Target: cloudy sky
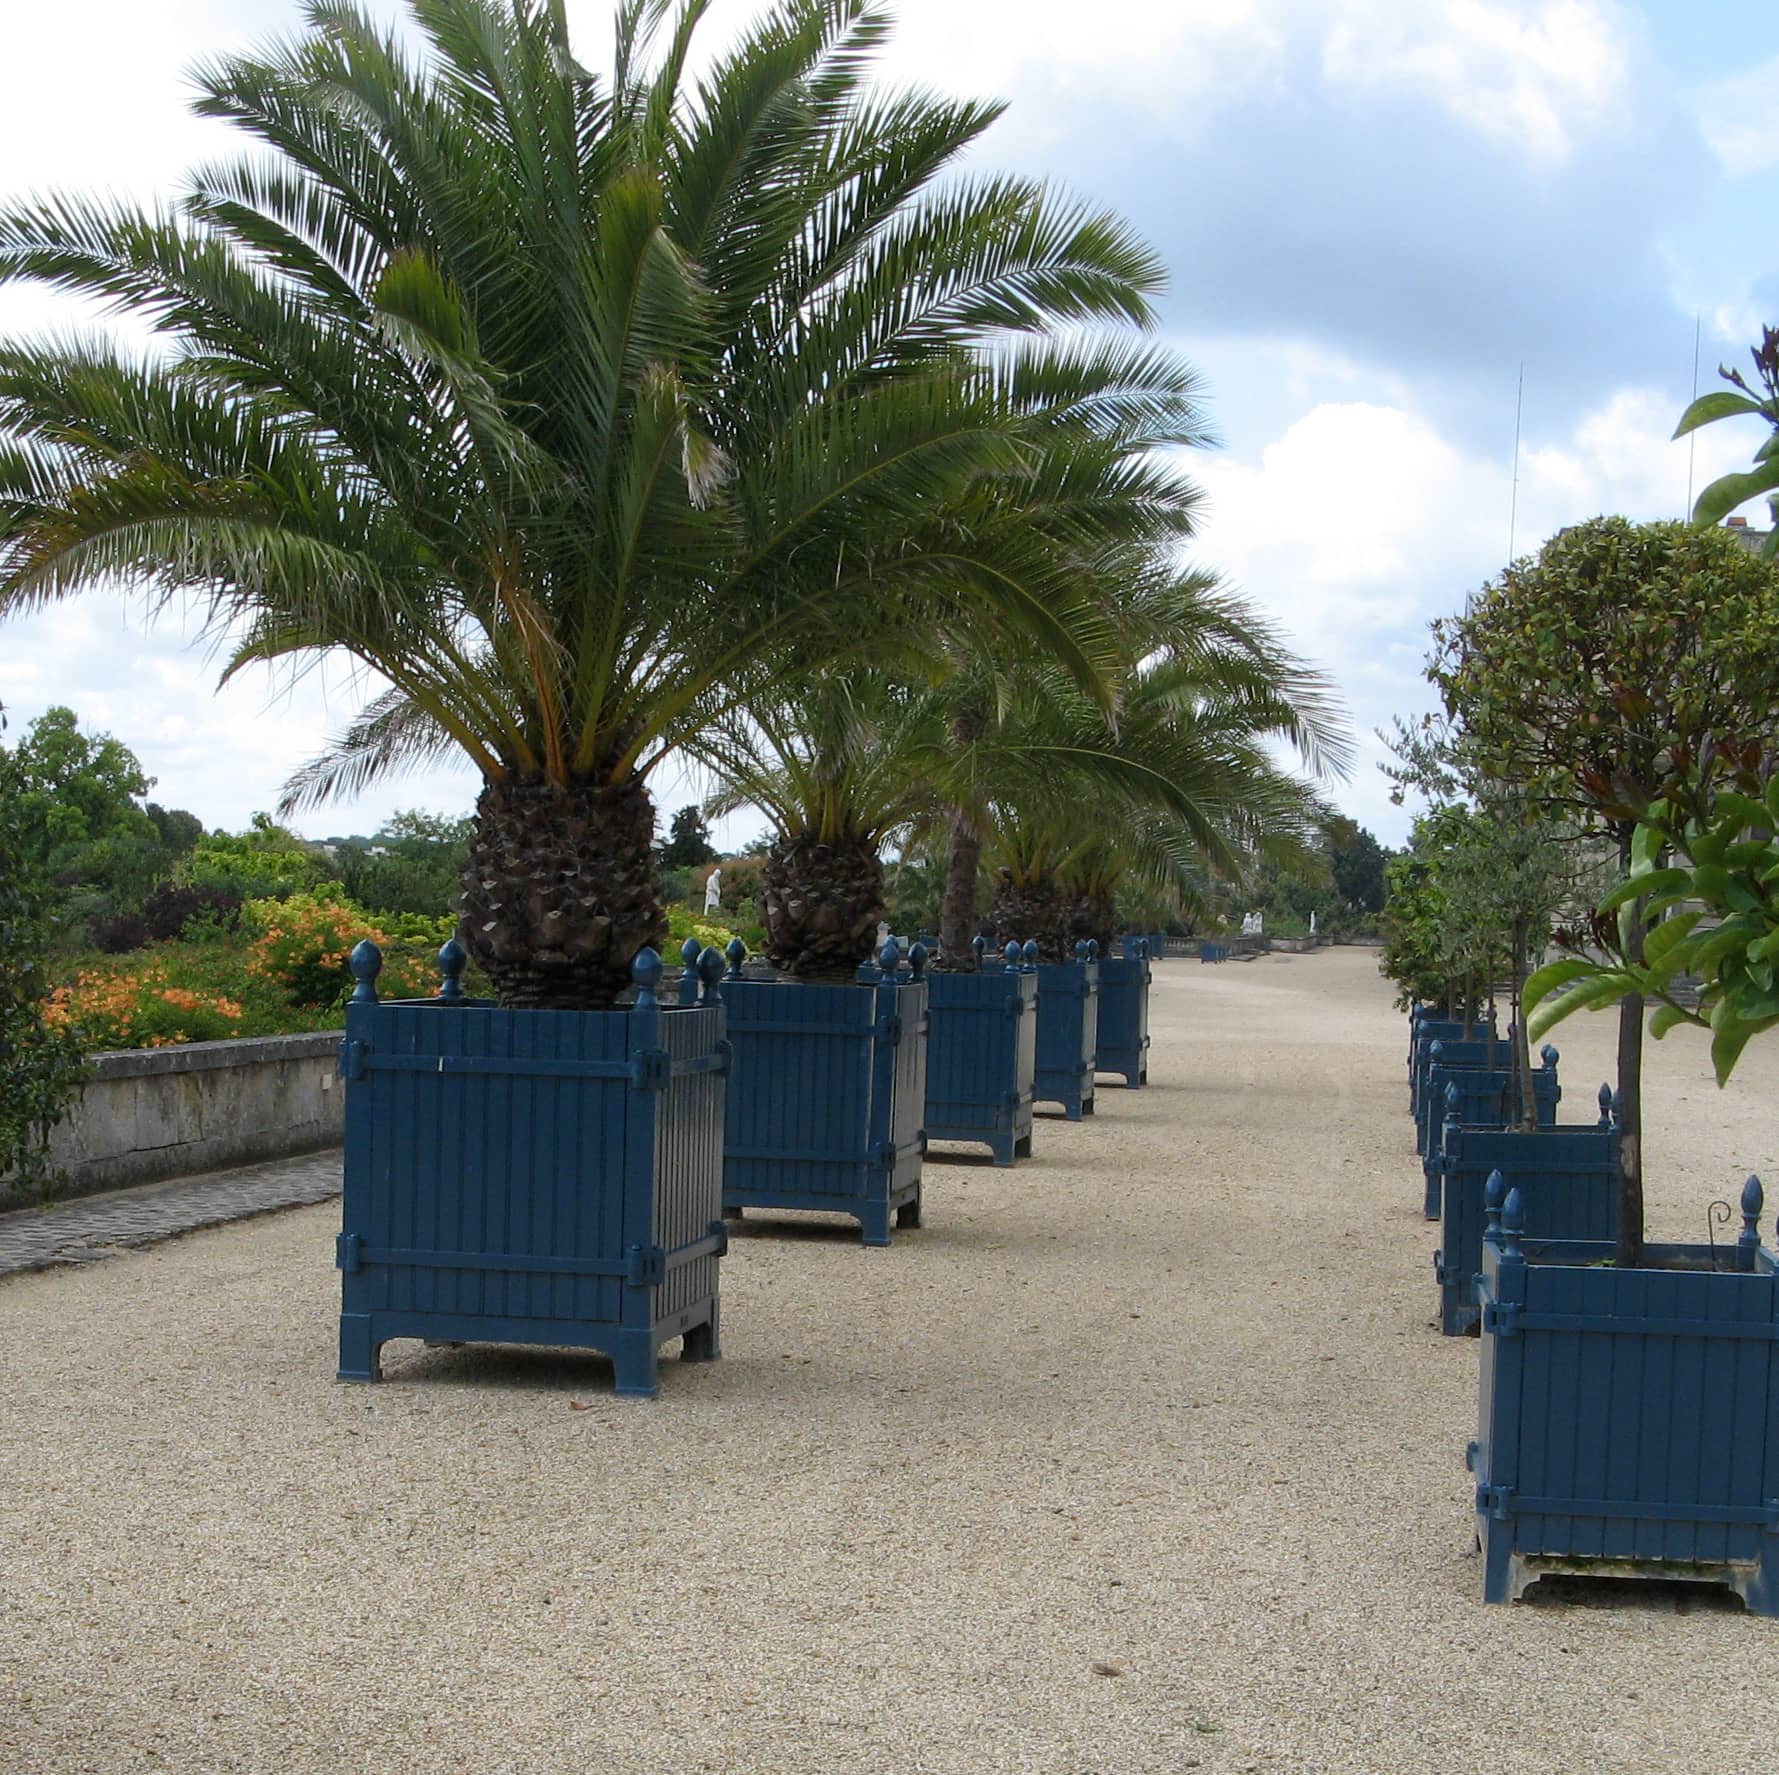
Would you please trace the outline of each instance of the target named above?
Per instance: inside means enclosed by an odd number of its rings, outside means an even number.
[[[1204,373],[1220,448],[1196,463],[1207,496],[1199,556],[1243,589],[1340,682],[1365,745],[1354,779],[1334,799],[1393,843],[1405,827],[1376,771],[1371,729],[1422,706],[1425,624],[1555,528],[1608,510],[1646,519],[1681,515],[1693,484],[1746,462],[1760,436],[1723,427],[1688,446],[1667,441],[1692,388],[1696,324],[1703,386],[1779,312],[1772,224],[1779,198],[1779,67],[1761,0],[900,0],[892,75],[1011,102],[980,161],[1049,175],[1135,219],[1173,268],[1165,328]],[[361,686],[312,677],[288,694],[265,678],[213,693],[214,669],[170,623],[150,629],[114,595],[100,592],[0,632],[0,697],[16,727],[56,701],[129,742],[158,781],[156,798],[233,827],[272,802],[285,775],[355,708]],[[176,189],[183,168],[229,147],[226,131],[186,116],[183,71],[194,57],[292,25],[296,0],[62,0],[10,14],[0,81],[0,200],[55,185],[151,195]],[[447,774],[417,778],[298,822],[312,834],[371,829],[396,806],[467,809],[475,781]],[[0,292],[0,332],[80,318],[35,292]],[[568,0],[585,61],[600,63],[610,0]],[[749,14],[754,0],[715,0],[713,32]],[[1524,422],[1516,501],[1512,453],[1521,373]]]

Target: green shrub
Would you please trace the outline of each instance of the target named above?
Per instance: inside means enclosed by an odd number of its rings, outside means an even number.
[[[48,1158],[48,1138],[79,1090],[85,1070],[77,1037],[45,1015],[52,927],[43,881],[27,862],[18,831],[17,803],[4,755],[0,753],[0,1178],[10,1179],[11,1190],[49,1198],[61,1180]]]

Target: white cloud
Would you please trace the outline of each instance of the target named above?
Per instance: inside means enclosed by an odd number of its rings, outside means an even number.
[[[1513,495],[1510,435],[1499,457],[1482,457],[1456,446],[1423,416],[1401,405],[1327,401],[1306,412],[1252,458],[1218,457],[1197,465],[1209,508],[1194,553],[1274,617],[1300,652],[1329,670],[1343,690],[1361,736],[1429,706],[1430,693],[1421,675],[1428,621],[1454,610],[1507,560]],[[1531,426],[1521,460],[1515,553],[1528,553],[1556,530],[1607,511],[1641,520],[1680,517],[1686,501],[1690,444],[1670,440],[1676,413],[1665,395],[1624,388],[1573,424],[1544,435]],[[1366,736],[1352,783],[1334,792],[1339,804],[1392,842],[1406,829],[1406,815],[1389,806],[1387,785],[1375,769],[1377,750]],[[1722,427],[1697,435],[1696,487],[1748,461],[1759,439]]]
[[[1077,102],[1131,108],[1166,117],[1178,134],[1188,134],[1207,116],[1229,110],[1258,90],[1316,77],[1342,90],[1409,95],[1434,102],[1482,135],[1534,160],[1561,161],[1583,140],[1620,118],[1630,73],[1630,55],[1614,0],[1098,0],[1086,26],[1078,0],[903,0],[898,31],[887,58],[887,72],[963,93],[1018,97],[1009,127],[1024,138],[1062,133],[1066,118],[1046,130],[1045,119]]]
[[[1612,11],[1595,0],[1535,0],[1529,4],[1498,0],[1333,0],[1334,18],[1324,43],[1323,70],[1330,82],[1350,88],[1406,90],[1429,98],[1485,135],[1536,160],[1562,161],[1580,140],[1614,121],[1624,100],[1630,58]]]
[[[1779,166],[1779,109],[1774,103],[1775,82],[1779,80],[1779,56],[1756,67],[1699,89],[1693,96],[1702,134],[1726,171],[1735,177],[1763,172]]]

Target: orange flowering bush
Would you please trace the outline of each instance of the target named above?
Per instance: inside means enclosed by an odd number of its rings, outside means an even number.
[[[83,970],[72,984],[56,987],[45,1004],[44,1019],[50,1027],[71,1030],[85,1048],[96,1050],[164,1046],[187,1042],[226,1039],[239,1034],[243,1011],[241,1004],[223,995],[203,995],[169,983],[165,967],[150,965],[131,971]]]
[[[439,990],[437,951],[453,931],[454,921],[409,915],[379,918],[324,892],[320,895],[248,902],[238,931],[213,927],[121,956],[95,954],[80,958],[43,1003],[45,1023],[71,1034],[85,1051],[338,1029],[351,986],[349,956],[356,943],[368,936],[385,954],[377,988],[383,998],[431,997]],[[472,995],[486,990],[486,983],[472,969],[465,986]]]
[[[247,970],[252,978],[278,988],[293,1006],[332,1009],[341,1005],[354,987],[348,960],[357,943],[368,938],[384,951],[384,965],[377,983],[379,996],[388,998],[431,997],[438,991],[437,948],[450,935],[451,921],[402,920],[395,934],[353,905],[304,894],[281,900],[248,901],[245,917],[256,934],[248,949]]]

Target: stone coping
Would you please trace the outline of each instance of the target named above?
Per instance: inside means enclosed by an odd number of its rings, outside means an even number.
[[[345,1031],[337,1030],[279,1036],[240,1038],[170,1045],[165,1047],[98,1052],[88,1057],[90,1080],[110,1081],[164,1074],[190,1073],[265,1063],[328,1057],[335,1054]]]

